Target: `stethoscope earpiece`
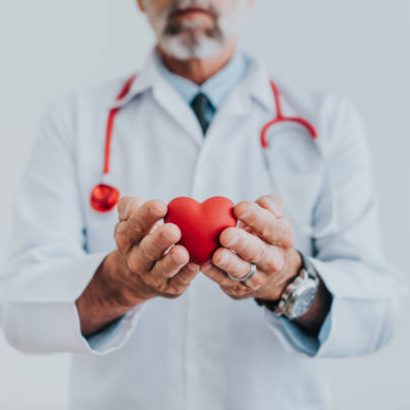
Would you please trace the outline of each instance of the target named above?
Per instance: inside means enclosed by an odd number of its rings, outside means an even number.
[[[90,203],[92,207],[95,211],[103,213],[108,212],[115,208],[120,198],[120,193],[118,189],[112,186],[104,184],[99,184],[94,187],[91,193],[90,198]]]

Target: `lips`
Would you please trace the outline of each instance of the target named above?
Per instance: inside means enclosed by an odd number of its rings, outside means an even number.
[[[187,17],[192,16],[197,14],[201,14],[206,15],[212,17],[212,14],[206,9],[198,7],[188,7],[180,9],[179,9],[175,11],[171,14],[171,17],[175,18],[182,17]]]

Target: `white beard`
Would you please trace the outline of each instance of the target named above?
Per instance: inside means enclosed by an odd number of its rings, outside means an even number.
[[[205,59],[210,58],[216,55],[228,44],[237,37],[244,20],[245,12],[248,8],[248,4],[247,0],[240,0],[235,8],[228,13],[222,14],[221,10],[215,10],[218,14],[214,35],[211,35],[203,30],[196,30],[197,22],[193,21],[184,23],[182,32],[175,34],[170,34],[166,32],[168,14],[168,10],[161,14],[155,14],[150,0],[145,0],[145,6],[151,26],[153,27],[159,45],[167,54],[181,60],[190,59]],[[211,7],[209,0],[175,0],[175,4],[179,7],[195,6],[210,9]]]

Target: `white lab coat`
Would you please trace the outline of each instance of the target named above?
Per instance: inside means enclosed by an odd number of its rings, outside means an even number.
[[[400,284],[395,271],[383,258],[369,153],[365,135],[356,111],[348,103],[331,96],[301,90],[284,81],[278,81],[283,97],[284,111],[290,115],[304,116],[318,128],[321,147],[328,160],[337,196],[340,229],[336,234],[317,240],[304,236],[296,227],[296,247],[309,256],[334,297],[329,333],[314,359],[303,353],[280,320],[253,300],[233,301],[203,274],[198,275],[186,293],[175,300],[156,298],[136,307],[111,328],[88,340],[81,335],[75,301],[85,288],[102,260],[115,246],[113,232],[118,213],[97,214],[89,206],[90,191],[101,178],[106,120],[109,109],[116,105],[121,107],[116,123],[112,148],[111,173],[107,182],[118,187],[122,193],[167,201],[184,194],[201,201],[213,195],[227,196],[235,202],[257,199],[261,195],[275,193],[263,162],[259,138],[261,128],[275,113],[268,71],[255,59],[250,73],[225,101],[215,117],[205,139],[192,111],[177,92],[162,78],[150,55],[127,99],[117,103],[115,98],[125,78],[59,99],[53,106],[41,127],[15,202],[10,254],[1,276],[1,322],[7,340],[18,349],[33,353],[72,352],[71,403],[73,409],[236,410],[324,409],[330,406],[329,380],[326,361],[317,358],[356,355],[372,352],[386,344],[393,335],[395,304]],[[283,175],[296,173],[300,182],[293,201],[300,216],[306,219],[327,211],[319,194],[316,204],[303,199],[312,196],[314,173],[297,166],[297,161],[290,161]]]

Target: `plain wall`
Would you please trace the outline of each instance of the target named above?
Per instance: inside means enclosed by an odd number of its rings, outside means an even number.
[[[409,46],[410,30],[410,3],[406,0],[349,0],[337,1],[321,0],[297,1],[257,0],[255,9],[243,34],[243,47],[264,58],[273,72],[297,81],[302,85],[335,93],[348,98],[358,106],[366,123],[374,159],[377,189],[380,195],[382,226],[387,254],[392,262],[409,277],[410,265],[408,254],[410,231],[409,215],[409,161],[410,139],[408,121],[409,114],[410,68]],[[132,0],[24,0],[18,1],[0,0],[0,182],[1,190],[0,213],[0,261],[4,254],[13,195],[24,165],[40,118],[50,101],[59,94],[135,71],[140,67],[154,39],[144,19],[138,12]],[[409,410],[410,325],[407,302],[403,310],[394,344],[376,355],[355,359],[333,361],[334,391],[338,409]],[[0,409],[9,410],[25,409],[58,410],[66,408],[69,360],[66,355],[43,356],[24,356],[7,346],[0,333]]]

